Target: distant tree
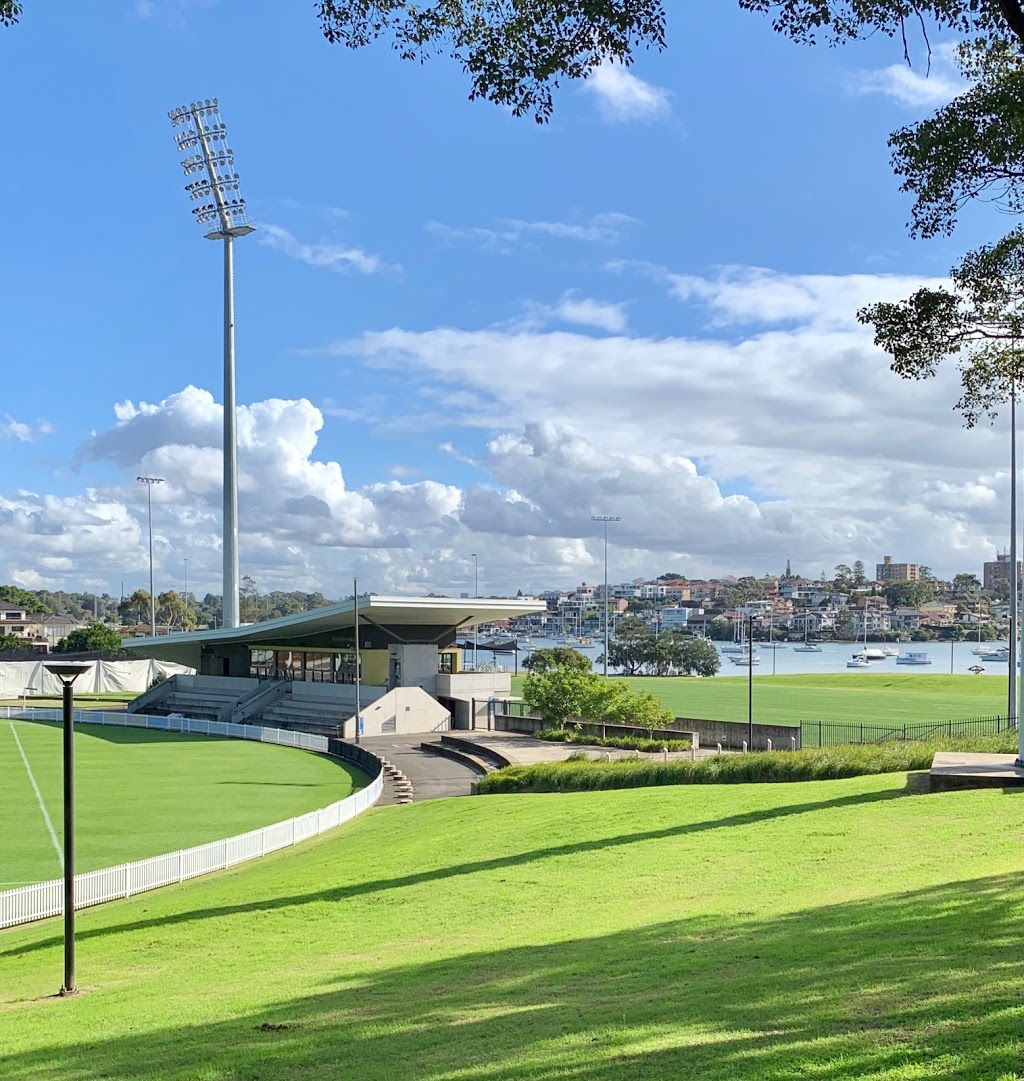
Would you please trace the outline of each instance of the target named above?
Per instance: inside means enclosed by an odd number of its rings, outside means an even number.
[[[976,595],[982,589],[982,583],[974,573],[961,573],[954,576],[952,583],[954,594],[962,596]]]
[[[695,675],[710,677],[717,673],[721,665],[720,655],[713,645],[706,639],[680,635],[675,645],[672,658],[673,666],[676,670],[687,675]]]
[[[926,582],[931,582],[936,580],[936,576],[930,567],[926,565],[920,565],[919,572],[920,580]]]
[[[739,607],[753,600],[763,599],[765,595],[764,584],[759,580],[751,576],[742,576],[726,590],[725,597],[727,607]]]
[[[247,575],[241,579],[241,585],[239,595],[239,618],[242,623],[254,623],[259,620],[261,613],[260,599],[255,580],[251,576]]]
[[[22,608],[28,612],[50,612],[49,608],[42,604],[39,598],[35,593],[13,585],[0,585],[0,601]]]
[[[855,588],[859,588],[865,585],[867,581],[865,571],[864,563],[860,560],[856,560],[852,568],[851,585]]]
[[[934,589],[929,583],[922,581],[890,581],[883,586],[883,594],[891,607],[905,607],[916,608],[934,597]]]
[[[31,650],[31,642],[12,633],[0,633],[0,652],[23,651]]]
[[[642,619],[635,617],[626,617],[619,620],[615,628],[615,632],[609,641],[608,658],[609,665],[622,670],[629,675],[635,675],[651,660],[655,637],[653,633]]]
[[[63,653],[98,651],[120,651],[122,639],[120,632],[113,628],[93,622],[71,632],[67,637],[59,639],[54,652]]]
[[[833,585],[838,590],[847,590],[852,586],[853,572],[849,566],[844,564],[834,566],[834,572]]]
[[[184,598],[174,590],[169,590],[157,596],[157,616],[158,622],[168,627],[185,626],[187,613]]]
[[[148,591],[143,589],[137,589],[131,596],[121,601],[118,608],[123,620],[127,622],[133,619],[137,623],[142,623],[147,619],[150,607],[150,595]]]
[[[557,646],[532,651],[523,662],[522,667],[529,672],[539,673],[561,668],[567,668],[575,670],[589,672],[591,668],[591,660],[581,652],[568,647]]]

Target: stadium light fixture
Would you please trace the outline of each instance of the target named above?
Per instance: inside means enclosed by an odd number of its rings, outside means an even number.
[[[149,550],[150,617],[151,635],[156,638],[154,576],[153,538],[152,517],[152,490],[154,485],[164,482],[163,478],[154,477],[146,475],[137,477],[137,481],[146,485],[147,491],[148,515]]]
[[[592,521],[604,523],[604,673],[604,677],[608,678],[609,625],[608,572],[608,523],[622,521],[620,516],[591,516]]]
[[[91,668],[88,662],[44,661],[43,666],[46,671],[60,679],[63,691],[63,855],[64,897],[64,978],[60,996],[77,994],[75,964],[75,845],[73,727],[73,683],[77,677]]]
[[[223,240],[224,266],[223,305],[224,402],[223,445],[223,627],[239,627],[239,574],[237,508],[237,447],[236,424],[233,241],[256,230],[247,215],[245,202],[240,193],[239,175],[234,170],[234,155],[227,142],[226,126],[220,116],[218,98],[200,100],[170,111],[168,115],[173,127],[181,129],[175,136],[185,175],[190,178],[186,186],[190,199],[196,202],[193,213],[207,240]]]

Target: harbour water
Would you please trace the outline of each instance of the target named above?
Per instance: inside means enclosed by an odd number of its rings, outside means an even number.
[[[975,639],[956,643],[943,642],[901,643],[895,645],[903,655],[911,652],[927,654],[931,663],[922,665],[898,664],[895,657],[880,661],[871,661],[868,668],[847,668],[847,662],[864,647],[854,642],[821,643],[821,653],[797,652],[793,647],[801,643],[786,643],[773,650],[761,642],[755,647],[755,653],[761,661],[752,668],[754,676],[821,673],[848,673],[851,679],[867,674],[884,672],[902,676],[920,674],[970,674],[970,668],[979,667],[983,669],[978,678],[994,676],[1006,678],[1008,669],[1007,662],[984,662],[971,652],[978,644]],[[722,664],[717,678],[744,676],[748,673],[746,664],[733,664],[729,653],[722,654]],[[513,657],[507,653],[495,653],[481,648],[478,662],[513,668]],[[534,638],[519,644],[519,667],[531,650],[552,647],[557,643],[551,640]],[[570,646],[591,658],[597,670],[597,659],[603,654],[603,643]],[[465,651],[465,661],[472,664],[472,651]],[[729,642],[714,643],[719,650]],[[869,643],[868,648],[878,648],[879,643]]]

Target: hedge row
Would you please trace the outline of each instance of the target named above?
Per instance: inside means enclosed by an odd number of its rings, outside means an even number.
[[[830,748],[713,756],[692,763],[687,760],[666,762],[632,759],[610,761],[584,760],[575,755],[570,761],[508,767],[488,775],[476,782],[479,794],[534,792],[562,792],[688,784],[741,783],[779,783],[837,779],[876,774],[907,772],[929,769],[934,753],[941,750],[968,750],[1015,754],[1018,745],[1015,731],[998,736],[976,738],[969,741],[892,742],[883,744],[838,746]]]
[[[666,749],[673,752],[690,750],[691,745],[690,740],[658,739],[637,736],[617,737],[603,737],[587,734],[570,729],[548,729],[537,733],[536,738],[548,741],[606,747],[655,753]]]

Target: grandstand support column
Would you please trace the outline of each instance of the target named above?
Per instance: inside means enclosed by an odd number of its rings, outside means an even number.
[[[75,849],[73,711],[73,685],[77,676],[90,669],[91,664],[79,662],[44,662],[44,668],[61,680],[63,693],[63,865],[64,887],[63,893],[64,927],[64,975],[60,996],[77,994],[75,963]]]

